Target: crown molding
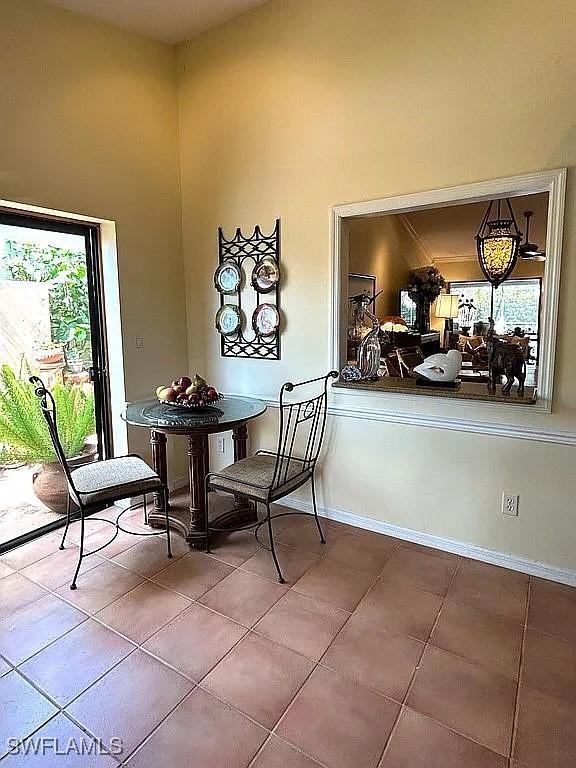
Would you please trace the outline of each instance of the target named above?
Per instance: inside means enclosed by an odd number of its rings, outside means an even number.
[[[428,261],[428,265],[432,265],[434,263],[434,259],[427,245],[404,214],[400,213],[396,216],[404,228],[419,250],[423,252]]]
[[[434,264],[443,263],[471,262],[477,261],[478,258],[476,254],[466,255],[447,255],[442,255],[433,257]]]

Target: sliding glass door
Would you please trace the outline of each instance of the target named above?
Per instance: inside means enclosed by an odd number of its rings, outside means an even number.
[[[49,443],[38,405],[28,383],[29,374],[37,374],[52,391],[58,404],[59,430],[72,463],[82,463],[109,456],[111,452],[111,438],[107,370],[98,228],[90,225],[46,219],[0,211],[0,551],[60,526],[65,518],[66,486]]]

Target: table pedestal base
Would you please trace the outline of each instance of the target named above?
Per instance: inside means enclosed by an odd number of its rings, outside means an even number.
[[[205,548],[206,537],[204,527],[205,508],[204,479],[209,469],[209,450],[208,435],[191,433],[188,438],[189,499],[172,497],[169,506],[170,528],[185,537],[191,548],[201,550]],[[211,517],[211,525],[222,530],[244,526],[257,521],[257,512],[254,504],[248,500],[241,497],[236,497],[232,508]],[[151,431],[151,440],[154,468],[163,482],[167,483],[166,435],[157,431]],[[244,423],[233,429],[234,462],[246,457],[247,429]],[[154,508],[148,514],[148,525],[159,528],[166,526],[161,494],[154,494]]]
[[[192,549],[205,550],[205,534],[203,530],[198,531],[193,528],[186,490],[181,489],[173,494],[169,510],[169,518],[171,530],[176,532],[185,538]],[[218,496],[217,501],[214,505],[215,509],[211,513],[211,526],[224,530],[248,525],[257,521],[257,512],[251,502],[237,505],[233,497]],[[148,518],[148,524],[155,528],[165,528],[164,512],[149,511]],[[212,532],[210,536],[217,536],[218,532]],[[211,492],[210,497],[215,497],[216,495]]]

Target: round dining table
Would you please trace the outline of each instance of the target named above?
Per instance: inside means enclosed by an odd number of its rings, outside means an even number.
[[[225,397],[214,404],[200,409],[196,409],[164,403],[154,399],[141,400],[128,403],[122,417],[130,426],[149,429],[154,469],[165,485],[168,477],[166,449],[167,435],[187,436],[188,445],[189,504],[184,507],[169,503],[169,516],[170,526],[185,537],[192,548],[201,549],[205,546],[205,501],[204,481],[209,469],[209,435],[232,430],[235,462],[246,457],[248,432],[246,423],[266,412],[266,405],[260,400],[237,397]],[[211,521],[211,527],[226,529],[248,524],[257,520],[255,506],[246,499],[234,498],[230,508]],[[147,514],[147,521],[150,526],[165,527],[162,493],[155,493],[153,509]]]

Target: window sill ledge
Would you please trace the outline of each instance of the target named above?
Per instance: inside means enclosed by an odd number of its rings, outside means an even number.
[[[535,387],[526,387],[524,398],[518,398],[515,387],[510,396],[501,396],[499,386],[496,395],[489,394],[484,384],[463,382],[458,389],[419,385],[412,379],[382,377],[378,380],[373,382],[367,381],[357,382],[337,381],[332,386],[337,389],[355,390],[362,392],[372,392],[395,393],[405,395],[431,397],[455,400],[463,400],[513,406],[533,406],[537,403]]]

